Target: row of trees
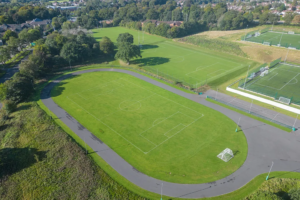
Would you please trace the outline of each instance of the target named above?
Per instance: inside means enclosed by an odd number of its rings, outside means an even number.
[[[12,24],[23,23],[28,20],[31,20],[35,18],[46,19],[50,19],[56,16],[63,14],[64,11],[63,11],[56,9],[47,9],[46,7],[40,6],[30,6],[32,5],[21,6],[18,4],[2,4],[0,8],[0,24]]]
[[[10,30],[7,30],[4,34],[2,39],[4,40],[7,45],[5,46],[1,46],[0,49],[0,63],[4,63],[8,60],[14,55],[15,55],[21,51],[32,42],[37,40],[42,37],[42,31],[38,28],[34,28],[36,29],[24,29],[18,34]]]

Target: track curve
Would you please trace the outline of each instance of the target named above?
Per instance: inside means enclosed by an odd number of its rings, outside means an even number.
[[[101,69],[94,69],[74,72],[63,76],[51,82],[43,88],[41,95],[41,99],[45,106],[50,110],[76,134],[83,140],[104,160],[121,175],[134,184],[148,191],[160,194],[161,188],[161,183],[163,183],[163,195],[182,198],[199,198],[216,196],[232,192],[238,189],[260,174],[268,172],[272,161],[274,162],[273,171],[289,171],[300,172],[300,159],[299,155],[300,149],[300,137],[293,133],[288,133],[269,125],[263,123],[207,101],[201,96],[190,94],[144,76],[134,72],[126,70],[109,68]],[[240,116],[241,118],[240,125],[247,139],[248,145],[248,153],[246,161],[239,169],[229,176],[217,181],[203,184],[180,184],[167,182],[156,179],[146,175],[138,171],[128,163],[99,139],[86,129],[76,120],[54,102],[51,97],[51,91],[53,87],[61,81],[75,75],[92,72],[98,72],[100,71],[111,71],[124,73],[128,74],[191,100],[197,102],[220,112],[224,114],[228,117],[237,122]]]

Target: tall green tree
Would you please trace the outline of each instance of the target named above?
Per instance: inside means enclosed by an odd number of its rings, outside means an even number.
[[[122,60],[129,64],[130,59],[139,57],[142,58],[141,54],[140,49],[138,46],[130,44],[131,43],[122,43],[118,48],[118,50],[115,56],[115,58]]]
[[[16,32],[9,30],[5,31],[5,32],[2,38],[3,39],[6,41],[9,40],[10,37],[18,38],[18,34]]]
[[[118,46],[119,45],[121,45],[123,43],[128,43],[132,44],[134,40],[133,37],[134,36],[128,33],[122,33],[121,35],[120,33],[117,39]]]
[[[100,49],[103,53],[111,55],[112,53],[113,55],[114,49],[114,45],[112,41],[107,37],[103,37],[101,41],[100,42]]]

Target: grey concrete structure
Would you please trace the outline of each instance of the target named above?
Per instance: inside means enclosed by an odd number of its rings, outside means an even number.
[[[120,69],[93,69],[89,70],[75,72],[61,77],[48,84],[42,91],[41,96],[42,101],[46,106],[50,110],[77,135],[84,141],[101,157],[113,168],[121,175],[134,184],[146,190],[159,194],[161,190],[161,183],[163,183],[163,195],[173,197],[192,198],[211,197],[229,193],[240,188],[258,175],[269,171],[272,161],[274,162],[273,171],[286,171],[281,174],[292,172],[300,172],[300,135],[295,132],[288,133],[269,125],[263,123],[207,101],[201,96],[186,93],[182,91],[134,72]],[[138,171],[117,154],[104,143],[85,128],[52,100],[50,93],[53,87],[62,80],[72,76],[90,72],[98,72],[101,71],[115,71],[129,74],[152,84],[216,110],[226,115],[236,122],[241,117],[240,125],[243,131],[235,134],[245,134],[248,144],[248,153],[246,161],[239,169],[229,176],[211,183],[197,184],[179,184],[162,181],[148,176]]]

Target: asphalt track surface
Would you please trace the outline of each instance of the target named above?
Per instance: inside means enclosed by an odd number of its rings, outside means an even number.
[[[233,111],[209,102],[202,96],[186,93],[182,91],[134,72],[125,70],[108,68],[106,69],[94,69],[75,72],[61,77],[48,84],[41,92],[41,98],[43,103],[50,110],[102,158],[121,175],[134,184],[146,190],[160,194],[161,190],[161,185],[163,182],[163,195],[172,197],[191,198],[212,197],[232,192],[238,189],[260,174],[268,172],[273,161],[274,163],[272,171],[279,171],[300,172],[300,137],[299,133],[293,132],[289,133],[240,114]],[[126,73],[174,93],[218,111],[224,114],[236,122],[241,116],[240,126],[243,131],[235,134],[245,134],[248,144],[248,153],[246,161],[239,169],[229,176],[217,181],[203,184],[180,184],[167,182],[156,179],[146,175],[136,170],[133,166],[128,163],[104,143],[85,128],[75,119],[53,101],[51,97],[51,91],[53,87],[61,81],[74,75],[78,75],[91,72],[98,72],[101,71],[112,71]],[[281,172],[284,174],[289,172]]]

